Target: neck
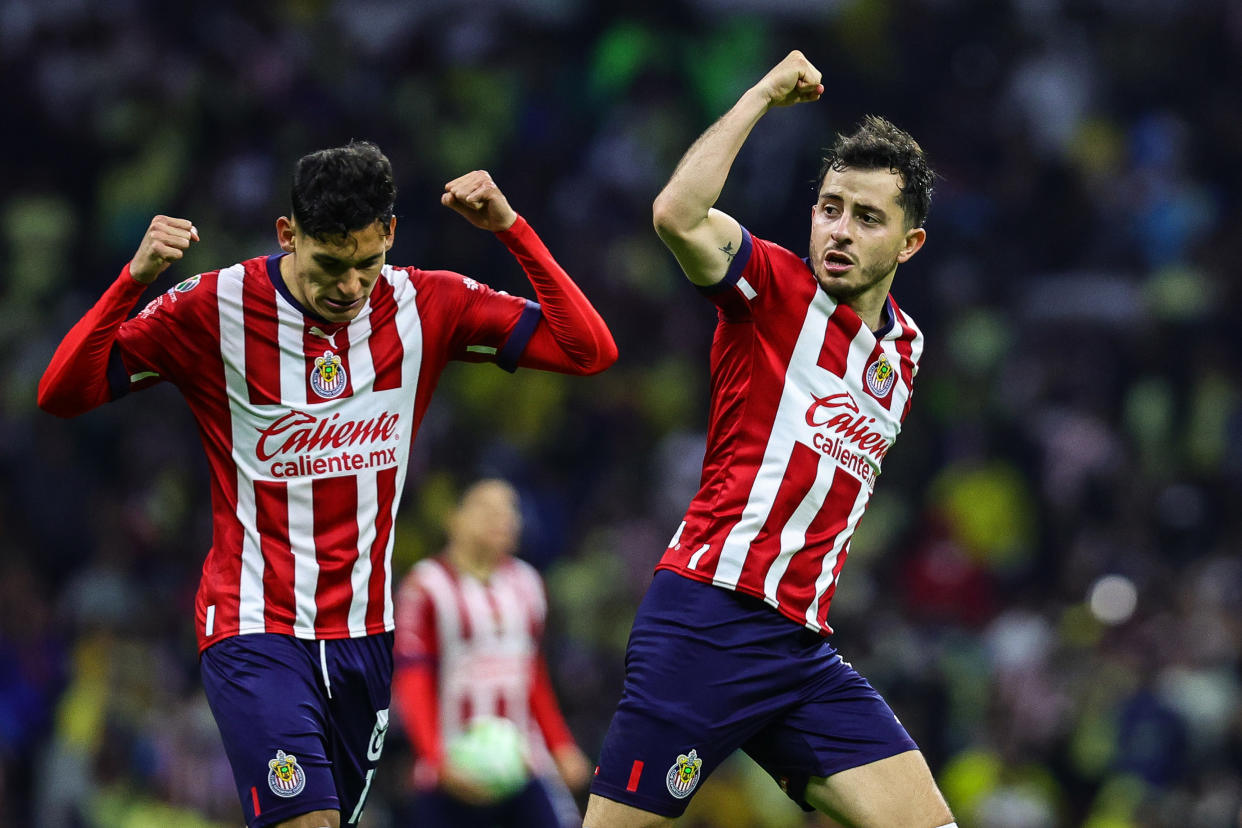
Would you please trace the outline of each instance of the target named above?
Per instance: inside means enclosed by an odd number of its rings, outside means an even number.
[[[445,555],[454,567],[481,580],[487,580],[498,566],[499,561],[492,562],[464,547],[459,545],[449,545],[445,551]]]

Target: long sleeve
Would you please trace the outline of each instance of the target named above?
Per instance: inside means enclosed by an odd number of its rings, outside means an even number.
[[[584,375],[601,372],[614,363],[618,354],[614,339],[605,322],[580,289],[554,258],[530,225],[519,215],[512,227],[496,234],[520,263],[534,288],[543,314],[519,362],[522,366]]]
[[[67,334],[58,347],[40,381],[37,400],[40,409],[61,417],[77,416],[112,399],[113,393],[108,377],[109,364],[118,330],[147,287],[131,277],[128,264],[99,300]]]
[[[554,754],[562,747],[575,745],[574,740],[565,722],[556,699],[545,659],[541,654],[536,661],[530,695],[531,712],[539,728],[550,751]]]
[[[430,661],[420,661],[400,665],[395,672],[393,683],[393,700],[399,711],[408,739],[414,747],[420,761],[438,773],[444,759],[444,747],[440,730],[435,667]]]

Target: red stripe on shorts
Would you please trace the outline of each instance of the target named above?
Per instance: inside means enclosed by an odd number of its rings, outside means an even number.
[[[635,760],[633,764],[627,786],[627,791],[632,792],[637,791],[644,764],[643,760]]]

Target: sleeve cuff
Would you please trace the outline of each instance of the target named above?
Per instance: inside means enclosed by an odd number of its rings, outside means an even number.
[[[522,215],[518,214],[516,219],[510,227],[504,230],[498,231],[494,234],[507,246],[523,243],[526,237],[534,232]]]

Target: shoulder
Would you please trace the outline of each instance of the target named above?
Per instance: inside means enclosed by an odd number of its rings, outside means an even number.
[[[434,594],[452,580],[447,568],[436,557],[430,557],[419,561],[411,568],[401,583],[402,592],[423,592]]]
[[[221,271],[209,271],[188,277],[177,282],[171,287],[153,298],[138,314],[139,319],[180,317],[215,306]]]
[[[921,342],[923,338],[923,333],[913,318],[899,306],[896,300],[890,295],[889,301],[894,315],[895,334],[899,340],[916,341]]]

